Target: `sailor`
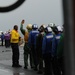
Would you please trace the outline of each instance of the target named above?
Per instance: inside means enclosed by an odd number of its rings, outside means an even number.
[[[39,30],[38,28],[39,33],[36,37],[36,46],[35,44],[37,56],[38,66],[38,72],[36,73],[41,74],[43,73],[43,61],[42,48],[42,44],[43,38],[45,35],[45,28],[46,28],[45,24],[42,24],[39,28]]]
[[[34,70],[37,70],[37,66],[38,62],[37,64],[37,58],[35,46],[35,41],[36,39],[35,38],[37,34],[39,34],[38,28],[37,24],[33,24],[32,26],[32,30],[29,35],[28,44],[30,46],[32,54],[34,65]]]
[[[51,58],[52,45],[52,41],[54,36],[53,35],[51,27],[46,27],[45,30],[46,35],[43,37],[42,49],[43,57],[45,65],[44,75],[52,75],[52,69],[51,64],[51,60],[52,56]]]
[[[57,57],[57,50],[59,43],[62,31],[62,28],[59,26],[57,26],[54,31],[55,35],[53,41],[52,54],[52,67],[54,75],[61,75],[61,71],[60,71],[58,62]]]
[[[25,22],[25,20],[22,20],[20,28],[21,33],[24,35],[24,42],[25,40],[24,47],[24,68],[27,69],[28,67],[28,55],[30,55],[30,65],[32,69],[33,66],[32,63],[33,65],[32,60],[31,51],[29,50],[31,50],[28,45],[28,42],[29,34],[32,29],[32,24],[27,24],[26,29],[28,30],[23,29],[23,26]]]

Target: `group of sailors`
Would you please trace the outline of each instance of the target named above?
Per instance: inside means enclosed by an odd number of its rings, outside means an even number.
[[[4,44],[6,48],[9,47],[10,47],[10,29],[9,31],[5,32],[7,33],[1,32],[1,37],[0,35],[1,41],[1,46],[4,46]]]
[[[64,46],[63,48],[64,42],[63,43],[64,39],[63,41],[64,38],[64,33],[63,35],[64,30],[62,30],[62,29],[59,25],[57,26],[53,24],[48,24],[47,26],[44,24],[42,24],[38,29],[38,25],[36,24],[27,24],[26,29],[23,29],[23,28],[25,21],[26,20],[22,20],[20,28],[20,30],[24,36],[24,42],[25,40],[24,49],[24,68],[27,69],[28,67],[28,56],[31,56],[29,57],[30,59],[30,65],[32,69],[36,70],[38,74],[51,75],[64,75],[64,57],[63,59],[64,55],[63,52],[64,48],[63,50]]]

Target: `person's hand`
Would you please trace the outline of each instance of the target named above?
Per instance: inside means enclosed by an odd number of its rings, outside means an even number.
[[[26,20],[22,20],[21,24],[23,25],[25,21]]]

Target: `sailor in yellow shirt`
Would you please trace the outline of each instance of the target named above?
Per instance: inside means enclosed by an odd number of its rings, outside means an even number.
[[[14,25],[14,27],[12,31],[11,32],[11,39],[10,39],[12,51],[12,67],[21,67],[21,65],[19,65],[19,45],[18,45],[20,38],[20,34],[18,32],[18,26],[16,25]]]
[[[19,38],[20,36],[18,32],[13,29],[11,32],[11,43],[19,43]]]

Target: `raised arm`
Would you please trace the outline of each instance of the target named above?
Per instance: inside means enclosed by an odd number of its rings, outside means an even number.
[[[25,20],[22,20],[20,27],[20,30],[23,35],[25,35],[25,29],[23,29],[23,26],[25,22]]]

